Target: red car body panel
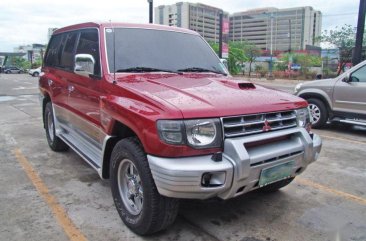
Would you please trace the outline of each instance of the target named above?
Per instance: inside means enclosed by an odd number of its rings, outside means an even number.
[[[222,151],[221,148],[198,150],[185,145],[179,146],[167,144],[160,140],[155,122],[160,119],[179,119],[208,118],[241,115],[303,108],[307,106],[307,102],[302,99],[280,91],[271,90],[258,85],[254,88],[240,89],[238,83],[244,81],[237,81],[233,78],[215,74],[206,74],[200,73],[194,74],[186,73],[182,75],[175,74],[151,73],[132,74],[120,73],[116,74],[116,83],[113,75],[108,72],[104,33],[104,28],[116,27],[157,29],[164,30],[185,32],[191,34],[198,34],[189,30],[158,25],[148,25],[113,23],[86,23],[71,26],[57,30],[54,34],[86,28],[98,28],[100,35],[100,54],[102,70],[102,77],[97,80],[84,77],[63,70],[46,67],[41,68],[44,73],[40,78],[40,89],[43,94],[49,96],[54,104],[61,106],[78,116],[99,127],[105,134],[112,135],[116,121],[122,123],[134,131],[142,143],[146,153],[157,156],[168,157],[203,155]],[[75,90],[70,94],[67,90],[71,84]],[[52,89],[48,82],[51,78],[53,82]]]

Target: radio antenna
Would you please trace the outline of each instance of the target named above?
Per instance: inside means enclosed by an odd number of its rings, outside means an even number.
[[[111,83],[115,84],[117,83],[116,78],[116,56],[115,39],[115,29],[110,19],[109,21],[112,29],[113,35],[113,73],[114,71],[113,76],[113,82]]]

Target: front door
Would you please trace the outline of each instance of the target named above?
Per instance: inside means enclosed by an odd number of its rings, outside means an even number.
[[[94,156],[93,160],[98,166],[100,157],[98,156],[102,148],[104,139],[106,135],[103,132],[101,128],[100,115],[100,101],[101,89],[100,87],[101,81],[96,77],[101,75],[99,45],[99,37],[97,29],[89,29],[85,30],[81,30],[79,40],[76,47],[75,54],[87,54],[92,55],[95,61],[94,75],[88,77],[77,74],[74,73],[68,80],[68,88],[69,92],[68,101],[68,106],[70,109],[69,117],[70,123],[74,131],[85,141],[89,151],[94,152]]]
[[[360,114],[366,115],[366,66],[365,64],[351,73],[349,78],[349,82],[346,82],[341,79],[337,81],[334,88],[333,101],[334,111],[351,113]]]

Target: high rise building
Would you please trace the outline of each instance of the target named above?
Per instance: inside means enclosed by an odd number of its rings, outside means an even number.
[[[272,45],[274,51],[303,50],[305,50],[307,45],[319,46],[317,39],[321,34],[322,15],[320,11],[316,11],[312,7],[306,6],[308,7],[302,7],[282,9],[274,8],[266,8],[249,10],[244,12],[240,12],[230,15],[230,40],[235,41],[247,41],[254,44],[260,48],[266,50],[270,50]]]
[[[172,5],[165,5],[159,6],[155,8],[155,18],[154,23],[159,24],[180,27],[190,29],[196,31],[208,41],[218,43],[219,39],[219,29],[220,31],[219,19],[220,13],[223,13],[224,18],[229,18],[229,15],[221,9],[214,7],[198,3],[179,2]]]

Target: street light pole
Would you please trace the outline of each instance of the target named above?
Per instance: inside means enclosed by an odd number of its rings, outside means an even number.
[[[289,45],[288,56],[289,54],[288,59],[289,57],[288,62],[289,78],[291,78],[291,68],[292,62],[291,49],[292,45],[291,47],[292,41],[292,34],[291,32],[292,28],[291,23],[291,19],[289,19]]]
[[[359,10],[357,28],[356,39],[355,48],[354,48],[352,61],[353,65],[356,65],[361,62],[362,58],[362,45],[364,32],[365,22],[366,4],[366,0],[360,0]]]
[[[291,19],[289,19],[289,36],[288,34],[289,40],[289,48],[288,52],[291,53],[291,49],[292,45],[291,47],[292,42],[291,44],[292,40],[291,30],[292,28],[291,23]]]
[[[274,79],[273,76],[272,69],[273,71],[273,14],[272,12],[270,16],[271,18],[271,22],[270,39],[270,59],[269,70],[269,74],[268,79],[270,80]]]
[[[223,42],[223,12],[220,12],[219,15],[219,56],[220,60],[222,58]]]
[[[149,23],[152,24],[153,22],[153,0],[147,0],[149,4]]]

